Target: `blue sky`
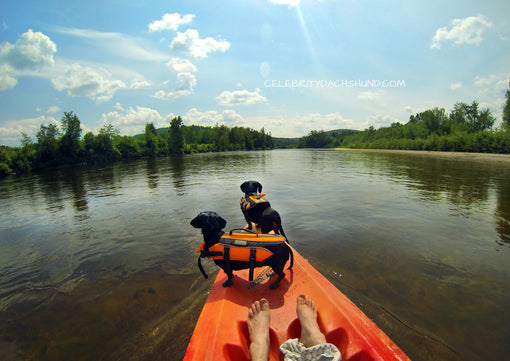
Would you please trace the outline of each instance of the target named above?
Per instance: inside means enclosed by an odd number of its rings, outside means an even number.
[[[449,113],[456,102],[479,101],[482,107],[490,108],[499,122],[510,75],[510,4],[507,0],[463,1],[241,0],[205,1],[107,0],[33,1],[1,1],[0,9],[0,144],[18,146],[23,132],[34,138],[41,124],[59,123],[64,111],[75,111],[85,131],[97,132],[104,124],[111,124],[125,136],[143,132],[146,123],[151,122],[157,127],[166,127],[174,116],[180,115],[185,124],[241,126],[265,130],[278,137],[300,137],[313,130],[352,129],[387,126],[396,121],[406,124],[410,115],[435,107],[445,108]]]

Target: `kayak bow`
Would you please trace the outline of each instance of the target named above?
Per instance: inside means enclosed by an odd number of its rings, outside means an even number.
[[[342,360],[353,361],[369,361],[410,360],[398,346],[357,307],[297,252],[294,249],[294,267],[290,270],[286,270],[286,276],[275,291],[268,288],[271,282],[260,283],[255,286],[248,281],[248,270],[235,271],[234,286],[227,288],[221,287],[227,277],[223,271],[219,272],[198,320],[184,357],[184,361],[210,361],[214,360],[241,361],[249,360],[249,335],[247,323],[248,307],[256,300],[265,298],[269,300],[271,317],[270,330],[270,361],[283,359],[278,348],[281,344],[291,338],[300,338],[300,324],[296,314],[296,299],[299,294],[307,294],[313,298],[318,310],[318,323],[328,342],[337,345],[342,355]]]

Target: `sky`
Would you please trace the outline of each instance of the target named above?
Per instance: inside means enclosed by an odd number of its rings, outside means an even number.
[[[506,0],[473,1],[467,0],[368,1],[352,0],[224,0],[220,1],[118,0],[28,0],[0,2],[0,145],[19,146],[23,132],[33,139],[42,124],[59,123],[65,112],[74,112],[80,120],[83,131],[97,133],[101,127],[111,124],[123,135],[143,134],[146,123],[153,123],[155,127],[167,127],[174,116],[181,116],[184,125],[224,125],[263,129],[276,137],[301,137],[314,130],[381,128],[394,122],[407,123],[410,115],[437,107],[451,111],[455,103],[478,101],[482,108],[490,108],[499,125],[510,77],[510,2]]]

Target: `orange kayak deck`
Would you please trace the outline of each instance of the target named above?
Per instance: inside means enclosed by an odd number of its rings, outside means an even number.
[[[318,323],[328,342],[337,345],[342,355],[342,360],[352,361],[399,360],[409,360],[402,350],[357,307],[297,252],[294,250],[294,267],[290,270],[285,270],[286,276],[275,291],[268,288],[275,276],[249,289],[248,270],[234,271],[234,286],[225,289],[222,284],[227,278],[224,272],[220,270],[200,315],[183,360],[210,361],[214,360],[243,361],[249,360],[249,335],[247,323],[248,307],[256,300],[265,298],[269,301],[271,318],[270,329],[270,360],[284,360],[278,348],[286,340],[299,337],[301,331],[299,321],[296,314],[296,299],[299,294],[306,294],[312,297],[318,309]]]

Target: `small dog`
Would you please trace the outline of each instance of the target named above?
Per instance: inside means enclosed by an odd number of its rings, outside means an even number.
[[[262,198],[266,194],[259,194],[262,190],[262,185],[257,181],[250,180],[242,183],[240,188],[245,194],[243,198],[241,198],[241,209],[248,224],[247,229],[252,229],[252,222],[261,229],[261,233],[266,234],[273,231],[277,234],[280,234],[287,238],[282,227],[281,217],[277,211],[273,209],[268,201]],[[250,198],[251,200],[253,204],[250,204]]]
[[[286,242],[281,236],[270,235],[265,236],[280,240],[278,241],[268,242],[264,247],[264,251],[272,254],[260,262],[252,259],[244,260],[235,259],[235,252],[232,250],[237,247],[243,247],[245,250],[257,247],[249,244],[250,241],[242,241],[236,240],[232,241],[230,237],[222,237],[225,233],[221,230],[226,226],[226,221],[215,212],[209,211],[205,211],[199,213],[190,223],[194,228],[201,228],[205,244],[199,250],[201,253],[199,260],[199,267],[206,278],[207,276],[201,267],[200,258],[205,257],[211,257],[218,266],[224,270],[227,275],[228,279],[223,283],[223,287],[230,287],[233,283],[234,276],[232,270],[250,269],[250,281],[252,280],[254,267],[270,266],[279,277],[270,285],[270,289],[275,289],[279,286],[280,282],[285,276],[284,270],[286,262],[291,259],[289,270],[293,265],[293,255],[292,250]],[[261,235],[255,243],[265,243],[261,240],[265,237]],[[221,244],[229,244],[224,249]]]

